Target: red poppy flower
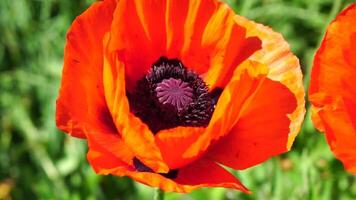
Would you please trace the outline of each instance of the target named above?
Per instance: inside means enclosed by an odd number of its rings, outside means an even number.
[[[311,77],[311,83],[309,91],[309,98],[312,104],[312,119],[315,125],[320,131],[325,132],[327,140],[336,157],[341,160],[347,169],[352,173],[356,174],[356,78],[356,20],[356,3],[354,3],[342,12],[337,17],[329,26],[326,34],[321,46],[315,55],[314,64]]]
[[[280,34],[274,32],[269,28],[236,15],[226,4],[211,0],[106,0],[95,3],[74,21],[67,35],[62,83],[57,104],[56,121],[59,128],[73,136],[87,139],[89,147],[88,160],[97,173],[131,177],[137,181],[168,191],[187,192],[200,187],[227,187],[249,192],[239,181],[219,164],[225,165],[234,169],[244,169],[262,162],[270,157],[288,151],[300,127],[304,113],[304,92],[302,84],[302,75],[297,58],[289,51],[289,47]]]

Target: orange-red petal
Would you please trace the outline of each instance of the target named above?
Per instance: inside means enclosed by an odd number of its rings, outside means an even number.
[[[287,148],[290,120],[288,116],[297,106],[295,102],[295,96],[282,84],[276,81],[270,80],[267,76],[269,71],[268,67],[262,64],[250,61],[246,61],[240,67],[236,69],[231,80],[225,88],[219,99],[216,108],[209,125],[206,130],[190,148],[185,153],[184,157],[193,157],[202,153],[210,146],[213,141],[219,141],[211,152],[211,157],[231,167],[241,169],[245,163],[250,166],[258,163],[273,155],[285,152]],[[254,150],[257,155],[249,160],[245,160],[243,164],[237,166],[235,158],[237,153],[243,150],[233,144],[240,142],[248,149],[243,149],[247,154]],[[262,149],[255,149],[248,145],[257,141],[262,138],[253,138],[256,137],[265,137],[265,143],[274,143],[279,146],[273,146],[270,150],[256,151]],[[247,132],[251,131],[251,137],[246,137],[243,131],[235,132],[239,128]],[[227,142],[225,147],[219,146],[223,144],[224,138],[234,139],[234,141]],[[274,119],[281,120],[279,125],[268,121]],[[234,152],[236,154],[218,156],[216,152],[227,154]],[[274,97],[262,97],[267,94],[274,94]],[[268,126],[260,124],[267,121],[271,124]],[[244,141],[235,141],[240,136]],[[252,120],[257,120],[258,123],[254,124]],[[258,117],[261,113],[266,113],[262,116]],[[268,127],[268,130],[264,130],[263,127]],[[220,159],[225,156],[226,159]],[[264,131],[266,135],[262,135]],[[258,114],[255,113],[258,109]]]
[[[261,41],[256,37],[246,37],[246,30],[234,21],[235,14],[226,4],[213,0],[198,0],[192,1],[184,0],[180,1],[168,0],[161,1],[149,0],[121,0],[118,4],[112,25],[112,34],[115,35],[109,46],[110,51],[117,51],[120,60],[126,64],[126,75],[127,87],[130,91],[134,88],[136,81],[144,76],[152,65],[162,56],[180,59],[187,67],[200,74],[204,74],[206,82],[213,88],[218,86],[223,87],[229,80],[234,69],[242,62],[256,51],[261,48]]]
[[[102,76],[103,76],[103,36],[109,30],[116,3],[110,0],[105,1],[95,3],[86,11],[75,20],[67,34],[67,43],[65,51],[65,60],[60,95],[57,101],[56,117],[58,127],[74,136],[87,138],[91,144],[94,144],[108,152],[112,153],[117,159],[121,159],[131,164],[133,156],[129,149],[123,143],[113,121],[105,101]]]
[[[107,1],[95,3],[74,21],[67,34],[67,41],[64,54],[64,65],[60,93],[56,105],[56,121],[58,128],[74,136],[84,138],[89,126],[102,126],[106,117],[107,110],[103,92],[102,77],[103,62],[102,45],[102,39],[105,33],[109,30],[112,19],[112,15],[115,8],[115,1],[107,0]]]
[[[262,48],[256,52],[250,57],[248,59],[267,66],[268,67],[267,78],[279,82],[284,85],[293,93],[297,100],[297,105],[294,110],[289,116],[290,120],[289,129],[290,129],[288,141],[286,145],[289,150],[295,138],[299,131],[304,118],[305,110],[304,90],[302,78],[302,74],[298,59],[293,54],[290,50],[288,44],[279,33],[274,32],[270,28],[248,20],[243,17],[237,15],[234,17],[237,24],[246,29],[246,37],[258,37],[262,42]],[[208,147],[212,140],[215,140],[220,133],[216,133],[215,136],[210,136],[206,135],[206,138],[199,141],[186,152],[186,157],[190,157],[194,156]],[[217,107],[215,112],[220,111]]]
[[[183,168],[179,169],[177,179],[170,179],[166,178],[159,174],[147,173],[132,172],[120,173],[117,175],[125,175],[130,177],[137,181],[150,186],[157,187],[165,191],[170,192],[187,192],[204,187],[222,187],[240,190],[246,193],[250,193],[250,191],[235,177],[229,172],[214,162],[205,159],[201,159]]]
[[[200,74],[203,74],[204,81],[208,84],[211,90],[217,87],[224,87],[230,79],[233,72],[236,67],[261,47],[260,40],[256,37],[247,38],[245,29],[234,21],[235,12],[224,3],[213,1],[192,1],[191,6],[190,4],[184,35],[185,38],[180,57],[184,64]]]
[[[356,174],[356,112],[356,83],[355,79],[356,73],[356,57],[354,56],[356,52],[356,3],[354,3],[338,15],[338,16],[329,26],[326,34],[321,46],[316,54],[312,71],[311,79],[311,83],[309,91],[309,99],[312,104],[312,118],[315,125],[319,130],[325,132],[329,144],[336,157],[341,160],[349,172]]]
[[[157,172],[163,173],[168,172],[169,168],[163,160],[160,151],[155,142],[153,133],[149,130],[148,126],[132,113],[130,111],[129,103],[126,94],[126,88],[125,71],[127,68],[123,62],[117,57],[121,56],[115,51],[110,53],[107,48],[104,53],[104,69],[103,75],[105,96],[108,107],[111,113],[112,118],[123,140],[139,160],[152,169]],[[105,44],[109,45],[112,40],[111,34],[107,34],[104,40]]]
[[[220,163],[235,169],[244,169],[260,163],[272,156],[280,154],[287,151],[288,136],[290,131],[289,126],[291,121],[287,115],[294,111],[296,107],[296,99],[289,89],[280,83],[262,76],[258,78],[261,82],[256,90],[245,102],[244,108],[240,111],[238,122],[226,136],[218,140],[209,151],[207,156],[212,159]]]
[[[166,55],[165,15],[166,1],[144,0],[120,0],[114,13],[114,18],[112,25],[111,32],[113,36],[108,46],[108,50],[111,52],[116,51],[118,59],[125,64],[126,82],[126,86],[130,91],[135,87],[136,81],[144,76],[152,65],[154,63],[162,56]]]
[[[185,167],[179,169],[178,176],[175,180],[175,182],[181,185],[185,185],[186,187],[191,187],[192,190],[201,187],[220,187],[231,188],[235,189],[240,190],[246,193],[250,193],[248,189],[244,186],[243,186],[241,182],[229,172],[214,162],[210,160],[202,158]],[[190,189],[191,188],[187,188],[189,192]]]
[[[263,78],[265,78],[268,71],[268,68],[257,63],[249,62],[245,62],[240,68],[236,69],[232,79],[226,87],[221,95],[209,125],[206,129],[189,128],[181,127],[169,130],[165,130],[158,133],[156,137],[156,140],[167,163],[174,168],[188,163],[200,157],[208,148],[212,140],[216,140],[225,135],[230,131],[239,118],[240,113],[243,107],[246,106],[246,100],[251,97],[259,86],[263,83]],[[264,74],[264,77],[257,77]],[[186,156],[187,149],[189,151]],[[176,151],[172,151],[173,148]]]
[[[150,186],[159,188],[167,192],[188,192],[203,187],[223,187],[237,189],[247,193],[249,193],[248,189],[242,185],[240,181],[223,168],[214,162],[204,159],[199,160],[185,167],[179,169],[178,176],[174,179],[167,178],[159,174],[147,172],[141,172],[135,171],[134,167],[124,162],[103,149],[94,145],[89,144],[88,159],[96,173],[106,175],[110,174],[120,176],[128,176],[137,181]]]
[[[158,146],[162,154],[163,159],[171,169],[176,169],[188,164],[199,158],[196,156],[189,158],[184,158],[183,156],[184,152],[188,149],[190,145],[194,143],[204,131],[205,129],[201,127],[178,127],[170,129],[166,130],[162,130],[155,135],[155,139]]]
[[[116,138],[108,133],[106,136],[108,137],[107,139],[102,137],[100,138],[92,138],[95,134],[88,135],[88,146],[89,150],[87,156],[89,162],[96,172],[101,172],[101,174],[109,174],[104,172],[113,168],[117,168],[119,167],[125,169],[132,167],[132,161],[133,157],[128,148],[121,139]],[[109,145],[115,146],[111,148]],[[113,150],[117,148],[117,151]]]
[[[298,58],[291,52],[289,45],[283,38],[281,34],[273,31],[272,29],[261,24],[256,23],[241,16],[235,16],[236,23],[245,28],[247,32],[247,37],[258,37],[262,42],[262,48],[253,54],[249,59],[263,64],[269,67],[269,72],[267,77],[271,79],[279,82],[286,86],[295,96],[297,100],[297,106],[293,112],[289,117],[291,119],[290,130],[287,147],[290,149],[293,143],[295,138],[299,132],[304,119],[305,109],[305,93],[303,83],[303,76]]]
[[[356,106],[354,101],[352,102],[339,99],[341,100],[333,103],[334,109],[330,106],[324,106],[317,114],[323,124],[326,137],[331,149],[337,158],[342,161],[346,169],[352,174],[356,174],[356,128],[354,123],[353,125],[353,120],[355,120],[355,115],[351,116],[349,111],[355,112]],[[351,102],[351,105],[346,105]]]
[[[127,164],[132,164],[133,160],[135,156],[129,147],[124,142],[122,138],[116,129],[107,129],[103,126],[101,127],[91,127],[87,128],[91,131],[86,131],[86,137],[88,141],[89,147],[90,148],[97,148],[102,149],[102,151],[107,153]],[[115,126],[112,121],[108,122],[115,128]],[[111,118],[110,113],[108,113],[110,118],[111,121]]]

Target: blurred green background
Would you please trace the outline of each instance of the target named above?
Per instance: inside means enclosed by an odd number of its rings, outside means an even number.
[[[65,34],[73,19],[88,7],[94,0],[0,0],[0,199],[106,199],[139,200],[152,199],[154,189],[135,183],[131,179],[108,176],[97,176],[86,161],[86,142],[66,135],[57,130],[54,123],[55,101],[61,76],[63,49],[65,42]],[[315,131],[308,116],[291,152],[244,171],[234,172],[248,188],[255,192],[250,196],[237,191],[223,189],[201,189],[189,194],[166,193],[166,200],[190,200],[275,199],[279,200],[294,199],[338,199],[343,200],[356,199],[356,177],[346,174],[341,163],[334,158],[327,145],[324,136]],[[352,1],[340,0],[227,0],[237,13],[264,24],[271,26],[274,30],[282,33],[290,44],[293,51],[300,59],[305,77],[305,85],[307,86],[313,56],[327,25],[339,11]]]

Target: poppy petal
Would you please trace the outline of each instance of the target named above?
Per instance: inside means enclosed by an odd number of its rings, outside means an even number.
[[[356,116],[356,83],[354,78],[356,75],[356,60],[355,56],[356,48],[356,28],[355,24],[356,10],[356,3],[352,3],[349,7],[339,14],[335,20],[329,26],[324,39],[320,47],[315,56],[311,77],[311,83],[309,91],[309,99],[312,104],[312,119],[315,126],[321,131],[325,133],[329,144],[336,157],[342,161],[346,169],[351,173],[356,174]]]
[[[258,85],[263,82],[255,80],[248,75],[241,77],[242,69],[248,69],[253,76],[257,76],[260,74],[267,74],[267,67],[263,66],[259,67],[257,63],[246,62],[235,74],[232,83],[228,84],[220,98],[209,125],[206,129],[189,128],[185,127],[180,127],[173,129],[161,131],[156,136],[156,141],[160,149],[165,160],[171,168],[176,168],[191,162],[199,158],[201,156],[198,152],[203,153],[208,147],[212,138],[216,138],[223,136],[219,134],[227,133],[235,123],[234,121],[237,117],[239,111],[248,97],[253,94]],[[194,148],[195,153],[190,156],[185,156],[184,153],[190,148]],[[237,95],[238,99],[232,99],[230,98]]]
[[[171,168],[175,168],[183,165],[198,159],[209,146],[212,140],[216,140],[221,137],[230,132],[230,131],[241,117],[243,117],[245,112],[249,111],[249,107],[257,109],[253,104],[265,106],[255,98],[269,86],[268,82],[274,82],[266,78],[269,69],[265,66],[255,62],[246,61],[237,69],[236,69],[232,79],[226,87],[220,97],[209,125],[205,130],[200,130],[192,128],[187,128],[181,127],[174,129],[162,131],[156,135],[156,141],[161,150],[163,157]],[[266,104],[278,105],[279,101],[276,102],[266,101]],[[275,83],[280,87],[281,87],[291,95],[291,93],[281,84]],[[280,133],[288,138],[288,131]],[[273,92],[279,92],[278,87],[274,88],[267,88],[271,90],[275,89],[278,91],[270,91]],[[291,98],[290,104],[292,105],[295,99]],[[283,148],[285,152],[287,142],[285,142]],[[283,115],[285,119],[288,112],[284,112]],[[286,124],[288,130],[290,120]],[[271,129],[272,132],[277,129]],[[266,153],[270,156],[267,151]]]
[[[178,58],[184,42],[184,32],[190,28],[185,29],[187,22],[186,22],[189,11],[189,9],[191,13],[192,4],[199,2],[201,1],[180,0],[182,1],[171,0],[167,0],[166,11],[165,21],[166,27],[167,42],[166,46],[167,52],[167,57]]]
[[[194,127],[179,127],[160,131],[155,136],[156,142],[162,154],[164,161],[166,162],[170,169],[176,169],[188,164],[197,159],[199,157],[183,158],[183,154],[190,145],[193,144],[204,131],[204,128]]]
[[[111,52],[116,51],[120,60],[125,63],[126,69],[126,86],[130,91],[134,88],[136,81],[145,75],[153,63],[155,63],[160,57],[165,55],[166,49],[165,11],[166,5],[165,1],[147,0],[120,0],[114,13],[114,18],[111,30],[112,34],[116,36],[112,38],[108,47]]]
[[[296,97],[297,101],[297,106],[293,113],[290,116],[291,122],[288,143],[288,149],[290,149],[293,143],[295,138],[299,132],[304,119],[305,109],[305,93],[303,83],[303,76],[298,58],[292,53],[288,44],[280,33],[274,32],[272,29],[261,24],[256,23],[241,16],[235,16],[236,23],[245,28],[247,32],[246,33],[248,37],[258,37],[262,42],[262,48],[253,54],[249,59],[266,65],[269,69],[268,78],[279,82],[286,86]]]
[[[109,130],[105,130],[104,128],[96,130],[94,128],[89,129],[91,130],[95,130],[96,131],[90,131],[86,132],[86,136],[89,144],[89,149],[90,147],[95,145],[97,147],[95,148],[100,148],[104,151],[110,154],[120,160],[128,164],[132,164],[133,158],[135,157],[131,150],[124,142],[120,135],[116,132],[111,131]]]
[[[210,40],[210,44],[206,43],[202,45],[202,40],[204,32],[208,24],[213,18],[213,17],[219,10],[223,11],[222,6],[224,4],[214,0],[194,0],[196,1],[186,0],[179,1],[169,0],[167,2],[166,18],[167,30],[167,57],[172,58],[179,58],[187,67],[200,74],[205,73],[210,65],[210,58],[211,58],[219,37],[216,37],[215,41]],[[211,31],[220,32],[220,37],[221,35],[223,26],[211,26]],[[232,10],[224,9],[224,13],[225,17]],[[224,20],[224,17],[220,15],[220,20]],[[217,21],[219,17],[215,17],[216,21]]]
[[[261,47],[260,40],[256,37],[247,38],[245,29],[237,24],[234,20],[235,13],[224,3],[213,1],[190,1],[192,2],[189,8],[187,21],[186,22],[184,43],[181,52],[181,58],[184,64],[194,71],[200,74],[203,74],[204,80],[210,87],[211,91],[216,87],[224,87],[231,77],[232,73],[237,66]]]
[[[205,82],[210,86],[210,90],[213,90],[215,88],[224,88],[230,80],[234,70],[239,65],[248,58],[254,53],[261,48],[261,40],[257,37],[247,37],[246,39],[245,30],[241,31],[239,27],[235,24],[233,28],[228,42],[226,48],[225,46],[226,51],[223,55],[223,59],[213,59],[211,66],[212,66],[204,76]],[[239,33],[237,32],[241,32],[244,34],[240,38],[236,37]],[[239,41],[236,40],[239,39]]]
[[[243,186],[241,182],[229,172],[214,162],[207,159],[202,158],[191,164],[187,166],[180,169],[179,170],[177,178],[174,180],[179,184],[184,185],[188,185],[195,189],[199,187],[220,187],[231,188],[235,189],[240,190],[246,193],[251,193],[245,186]]]
[[[235,189],[240,190],[246,193],[250,193],[250,191],[235,177],[229,172],[214,162],[205,159],[201,159],[191,164],[178,170],[177,178],[172,179],[167,178],[159,174],[136,172],[131,172],[127,171],[126,174],[119,173],[118,175],[124,175],[129,176],[135,180],[144,184],[159,188],[167,192],[190,192],[193,190],[198,189],[202,187],[222,187]]]
[[[190,158],[203,153],[209,146],[211,142],[220,138],[219,142],[213,148],[207,155],[228,166],[238,169],[245,168],[263,161],[271,156],[287,151],[287,145],[290,121],[288,117],[291,112],[296,108],[295,97],[285,86],[280,83],[267,78],[268,70],[267,66],[251,61],[246,61],[235,71],[233,77],[222,93],[217,104],[215,111],[209,125],[204,133],[185,153],[184,157]],[[239,163],[236,157],[245,155],[237,155],[242,151],[251,157],[246,157]],[[263,143],[274,144],[269,150],[263,149],[264,145]],[[268,116],[260,114],[265,112],[269,112]],[[225,141],[225,145],[221,145],[220,140]],[[232,141],[228,141],[224,138],[233,138]],[[240,138],[241,140],[235,142],[235,138]],[[218,153],[224,152],[224,155],[218,155]],[[267,126],[267,130],[260,129]],[[241,147],[235,145],[241,143]],[[279,120],[272,123],[270,123],[274,120]],[[251,154],[257,154],[252,157]]]
[[[189,147],[183,156],[187,158],[194,157],[206,151],[213,140],[216,140],[229,132],[236,122],[243,107],[248,98],[253,95],[256,90],[263,82],[267,75],[268,71],[267,67],[258,63],[249,61],[245,61],[242,65],[236,68],[232,78],[228,84],[224,89],[217,103],[215,110],[208,126],[202,135],[191,145]]]
[[[234,19],[235,13],[225,4],[215,0],[177,1],[169,0],[165,1],[145,0],[136,0],[134,1],[124,0],[119,2],[114,14],[114,18],[112,28],[112,33],[116,36],[111,43],[109,47],[111,51],[118,51],[120,60],[127,66],[126,73],[127,88],[131,91],[137,80],[144,76],[152,65],[162,56],[180,59],[187,67],[200,74],[207,73],[206,81],[212,88],[216,86],[222,86],[228,82],[231,73],[235,67],[261,47],[260,40],[256,37],[245,38],[246,30],[235,23]],[[208,72],[209,68],[213,69]]]
[[[264,161],[270,157],[276,155],[286,152],[289,132],[289,126],[291,121],[287,115],[293,112],[296,107],[296,99],[289,89],[280,83],[269,79],[264,79],[263,84],[261,84],[254,94],[246,101],[248,105],[241,113],[238,121],[229,134],[219,140],[209,151],[207,156],[212,159],[220,163],[235,169],[244,169],[258,164]]]
[[[333,106],[325,106],[317,113],[321,120],[323,124],[326,135],[326,137],[331,149],[337,158],[341,160],[348,171],[353,174],[356,174],[356,142],[355,138],[356,128],[354,122],[356,115],[350,115],[351,113],[349,111],[355,112],[356,108],[356,105],[354,101],[346,100],[340,100],[336,103],[334,102]]]
[[[103,146],[99,145],[92,140],[88,140],[88,145],[89,149],[87,154],[87,158],[90,164],[93,168],[96,173],[106,175],[110,174],[111,170],[114,169],[120,169],[123,171],[127,171],[125,170],[132,169],[133,171],[133,167],[116,156],[102,147]]]
[[[96,173],[106,175],[110,174],[118,176],[128,176],[137,181],[150,186],[159,188],[167,192],[188,192],[203,187],[223,187],[237,189],[247,193],[249,193],[248,189],[242,185],[240,181],[223,168],[214,162],[204,159],[202,159],[178,170],[177,177],[173,179],[167,178],[160,174],[136,171],[133,166],[127,164],[98,146],[90,145],[89,151],[87,157]]]
[[[85,138],[85,132],[88,125],[96,124],[98,126],[102,126],[103,121],[102,118],[98,118],[94,115],[98,114],[102,116],[101,112],[105,113],[107,109],[103,93],[102,78],[102,68],[103,64],[102,49],[102,39],[104,35],[109,29],[116,3],[114,1],[109,0],[95,3],[74,21],[67,34],[67,41],[64,54],[64,60],[63,75],[61,85],[60,94],[56,103],[56,119],[57,127],[63,131],[68,133],[76,137]]]
[[[126,94],[125,70],[126,68],[125,64],[118,59],[119,54],[116,51],[112,52],[104,51],[104,73],[103,73],[105,97],[114,122],[124,141],[134,153],[137,158],[150,168],[157,172],[164,173],[169,171],[168,167],[163,160],[160,151],[155,142],[153,133],[149,130],[148,126],[130,112],[129,103]],[[107,34],[104,39],[104,43],[109,44],[111,40],[110,34]]]
[[[289,126],[290,130],[287,147],[290,149],[296,136],[299,131],[304,118],[305,110],[304,90],[302,78],[302,74],[298,60],[291,52],[288,44],[279,33],[274,32],[270,28],[246,19],[244,17],[236,15],[235,18],[235,22],[246,29],[246,33],[247,37],[258,37],[262,42],[262,48],[249,57],[250,60],[267,66],[268,68],[267,78],[281,83],[287,87],[296,97],[297,101],[297,106],[294,111],[290,116],[291,122]],[[210,142],[209,141],[216,137],[210,137],[206,134],[206,138],[201,140],[206,142],[200,143],[197,142],[195,146],[190,147],[190,151],[185,154],[186,157],[193,157],[197,155],[199,151],[202,152],[209,146]],[[220,109],[216,109],[215,112],[219,110]],[[202,146],[201,146],[204,143],[206,143]]]

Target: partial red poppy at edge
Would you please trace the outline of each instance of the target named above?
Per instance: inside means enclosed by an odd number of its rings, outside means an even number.
[[[346,169],[351,173],[356,174],[356,78],[356,20],[356,3],[352,3],[348,8],[341,12],[329,26],[321,46],[315,55],[314,64],[311,77],[311,83],[309,91],[309,99],[312,104],[311,112],[314,124],[320,131],[324,132],[331,149],[337,158],[342,161]]]
[[[235,177],[220,165],[239,170],[255,166],[271,157],[289,151],[300,128],[304,115],[304,92],[301,72],[298,60],[289,50],[289,46],[280,34],[274,32],[269,28],[236,15],[226,4],[212,0],[105,0],[95,3],[75,20],[68,32],[64,58],[64,65],[60,92],[56,106],[56,121],[58,128],[75,137],[87,139],[89,149],[87,157],[96,173],[106,175],[128,176],[137,181],[166,191],[187,192],[202,187],[223,187],[237,189],[247,193],[250,191]]]

